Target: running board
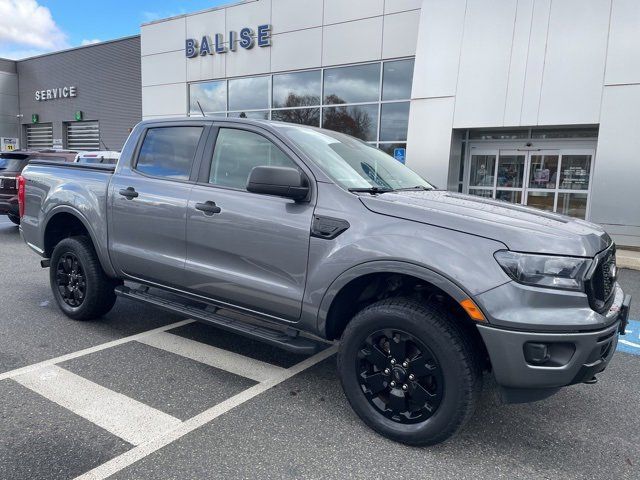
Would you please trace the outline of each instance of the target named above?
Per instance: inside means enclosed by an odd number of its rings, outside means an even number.
[[[320,344],[308,338],[300,336],[295,330],[293,336],[285,332],[251,324],[217,314],[206,309],[188,305],[149,293],[147,288],[137,289],[132,289],[126,286],[118,286],[115,290],[116,295],[150,305],[174,313],[214,325],[220,328],[246,337],[258,340],[297,354],[311,355],[320,350]]]

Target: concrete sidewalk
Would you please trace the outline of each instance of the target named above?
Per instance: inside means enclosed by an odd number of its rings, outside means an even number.
[[[621,268],[628,268],[638,270],[640,270],[640,251],[630,250],[618,249],[616,254],[616,258],[617,266]]]

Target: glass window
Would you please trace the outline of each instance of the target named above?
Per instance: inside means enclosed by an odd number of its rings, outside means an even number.
[[[501,155],[499,156],[497,179],[497,187],[522,188],[523,183],[525,156],[523,155]]]
[[[140,172],[154,176],[182,180],[188,180],[198,144],[203,128],[195,126],[179,126],[175,127],[166,127],[150,128],[147,132],[143,141],[135,168]]]
[[[248,110],[269,109],[269,76],[263,76],[257,77],[229,80],[229,110],[234,111]]]
[[[529,191],[527,197],[527,205],[533,207],[544,210],[549,211],[554,211],[554,203],[555,193],[551,192],[533,192]]]
[[[481,186],[492,187],[494,182],[494,172],[496,159],[495,155],[472,155],[470,169],[470,179],[469,186]]]
[[[396,149],[404,149],[404,152],[396,152],[399,154],[404,154],[404,158],[406,159],[406,143],[382,143],[377,147],[386,153],[391,156],[399,160],[395,154]],[[401,164],[406,162],[401,160]]]
[[[563,214],[583,219],[586,219],[587,197],[587,193],[559,193],[557,208],[557,212]]]
[[[470,188],[469,190],[469,194],[472,195],[487,198],[492,198],[493,194],[492,190],[490,189],[476,189]]]
[[[269,110],[262,110],[264,111],[230,112],[228,113],[228,117],[235,118],[243,118],[254,119],[269,120]]]
[[[215,81],[217,82],[198,83],[190,85],[190,114],[200,115],[201,111],[198,105],[199,103],[205,113],[225,111],[227,108],[227,90],[225,81]]]
[[[589,181],[591,161],[591,155],[563,155],[561,161],[561,173],[559,189],[583,190],[587,190],[589,186]]]
[[[528,130],[469,130],[469,139],[478,140],[496,140],[513,139],[524,139],[528,138]]]
[[[357,138],[367,141],[375,141],[377,136],[378,112],[378,104],[370,105],[348,106],[329,107],[323,108],[323,128],[348,134]]]
[[[529,187],[537,189],[556,189],[558,166],[558,155],[531,155],[531,159],[529,181]]]
[[[313,106],[320,105],[321,89],[321,74],[320,70],[294,73],[280,74],[273,76],[273,108],[288,107]]]
[[[402,100],[411,98],[411,93],[414,64],[414,59],[410,59],[384,63],[383,72],[382,100]]]
[[[409,114],[409,102],[404,102],[400,103],[390,103],[382,104],[381,108],[380,131],[380,141],[406,141],[408,128]]]
[[[257,166],[277,166],[296,167],[295,163],[270,141],[261,135],[252,132],[236,129],[220,128],[216,141],[209,181],[212,184],[244,190],[251,170]]]
[[[320,108],[303,108],[299,109],[272,110],[272,120],[281,121],[291,123],[300,124],[319,127],[320,121]]]
[[[378,101],[380,92],[380,63],[371,64],[325,69],[324,74],[324,104],[354,103]]]
[[[598,134],[598,128],[590,128],[551,128],[533,129],[531,136],[534,139],[543,139],[566,138],[597,138]]]
[[[521,203],[522,193],[521,191],[505,190],[496,190],[496,199],[505,201],[513,203]]]
[[[280,124],[276,124],[291,141],[307,154],[316,165],[338,184],[345,188],[369,188],[374,187],[386,189],[412,188],[416,187],[433,188],[430,184],[417,174],[388,155],[373,146],[336,132],[328,132],[311,128]]]

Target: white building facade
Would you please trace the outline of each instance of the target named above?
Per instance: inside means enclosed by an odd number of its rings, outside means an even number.
[[[621,245],[640,246],[640,158],[640,136],[640,2],[629,0],[251,0],[216,9],[183,15],[141,26],[142,118],[191,115],[232,116],[273,119],[321,126],[353,134],[395,156],[438,186],[555,211],[601,223]]]

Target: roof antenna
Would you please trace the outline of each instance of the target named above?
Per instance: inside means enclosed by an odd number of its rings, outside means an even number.
[[[203,110],[199,101],[197,101],[198,106],[201,112],[203,117],[207,117],[206,116]]]
[[[105,149],[105,150],[109,151],[110,150],[102,139],[101,137],[100,139],[100,143],[102,143],[102,144]]]

